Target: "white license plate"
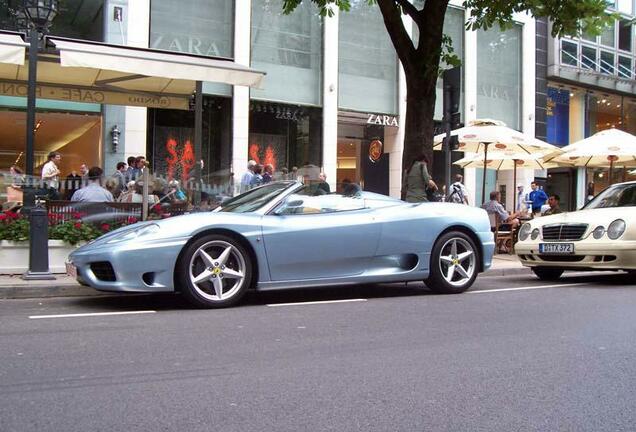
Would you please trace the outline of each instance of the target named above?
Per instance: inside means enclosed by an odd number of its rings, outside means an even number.
[[[574,243],[540,243],[539,246],[539,252],[542,254],[574,254]]]
[[[69,276],[76,278],[77,276],[77,270],[75,266],[71,263],[67,262],[65,263],[66,267],[66,274]]]

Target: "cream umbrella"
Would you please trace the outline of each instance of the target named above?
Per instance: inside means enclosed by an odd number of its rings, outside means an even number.
[[[548,153],[555,153],[559,151],[559,148],[530,136],[524,134],[508,127],[503,122],[490,119],[482,119],[470,121],[468,126],[451,131],[451,135],[457,135],[459,143],[459,151],[478,153],[482,154],[483,166],[485,170],[489,150],[502,151],[507,151],[525,154],[539,154],[544,155]],[[434,149],[441,148],[443,139],[446,134],[439,134],[434,137]],[[482,201],[485,202],[485,187],[486,179],[484,174],[482,184]]]
[[[560,153],[551,153],[544,157],[544,161],[560,164],[564,163],[579,167],[609,167],[609,178],[611,183],[614,167],[619,166],[623,167],[636,166],[636,136],[627,133],[618,129],[608,129],[599,132],[589,137],[562,148]]]
[[[517,180],[517,168],[544,169],[553,167],[557,165],[550,163],[544,163],[541,161],[542,153],[531,154],[508,151],[508,152],[497,151],[488,153],[485,160],[483,154],[479,154],[472,156],[466,157],[453,163],[463,168],[478,168],[493,169],[498,171],[503,170],[513,170],[513,182],[516,186]],[[516,209],[516,192],[513,196],[513,209]],[[482,196],[484,195],[482,190]]]

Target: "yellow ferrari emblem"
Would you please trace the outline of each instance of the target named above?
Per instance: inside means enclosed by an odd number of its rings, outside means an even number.
[[[221,273],[221,269],[218,267],[217,267],[213,269],[213,273],[216,275],[219,275]]]

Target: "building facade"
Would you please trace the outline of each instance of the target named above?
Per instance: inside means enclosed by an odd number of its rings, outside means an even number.
[[[636,135],[636,42],[633,23],[636,16],[636,9],[633,0],[608,1],[609,11],[618,14],[618,18],[598,36],[584,35],[579,38],[547,38],[547,67],[544,71],[547,80],[546,97],[546,137],[548,142],[560,146],[567,145],[590,136],[604,129],[617,128]],[[610,183],[608,168],[583,168],[575,169],[562,168],[547,170],[547,187],[565,198],[566,205],[571,209],[582,206],[590,188],[596,194]],[[612,182],[636,179],[635,171],[616,169]]]
[[[361,0],[351,0],[351,10],[323,19],[311,2],[304,2],[291,16],[282,15],[282,0],[183,0],[89,0],[68,2],[66,9],[55,21],[52,34],[117,44],[227,58],[267,73],[261,89],[204,83],[203,174],[211,184],[226,185],[242,175],[249,159],[273,164],[276,169],[313,166],[325,172],[333,190],[345,179],[360,183],[365,189],[400,196],[406,93],[405,79],[378,9]],[[102,105],[98,101],[66,102],[39,100],[36,153],[40,159],[53,149],[64,153],[63,174],[77,169],[81,163],[103,166],[108,173],[129,156],[147,155],[153,169],[179,179],[186,176],[195,163],[192,152],[194,121],[191,111]],[[468,15],[459,2],[451,2],[445,21],[445,33],[449,34],[463,65],[462,100],[462,122],[484,117],[503,120],[509,127],[535,135],[535,20],[521,13],[510,30],[466,31],[463,25]],[[26,103],[21,94],[0,93],[0,122],[18,125]],[[17,160],[24,142],[24,127],[16,126],[12,136],[2,136],[0,152],[3,168]],[[488,190],[501,189],[507,202],[512,202],[512,173],[486,171]],[[471,203],[480,202],[482,170],[465,170],[465,181],[471,193]],[[442,184],[442,154],[435,156],[434,177]],[[438,83],[436,121],[442,121],[442,86]],[[535,172],[519,171],[517,181],[528,185]],[[380,142],[383,152],[379,158],[369,158],[369,148]],[[122,132],[117,146],[113,146],[111,131],[115,128]],[[416,36],[417,29],[405,15],[405,26]]]

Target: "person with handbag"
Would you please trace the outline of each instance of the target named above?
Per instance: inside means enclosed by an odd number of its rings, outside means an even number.
[[[403,191],[405,191],[405,201],[410,202],[422,202],[431,200],[429,197],[433,198],[438,188],[428,172],[427,166],[429,161],[425,154],[419,154],[412,162],[409,168],[403,173]]]

